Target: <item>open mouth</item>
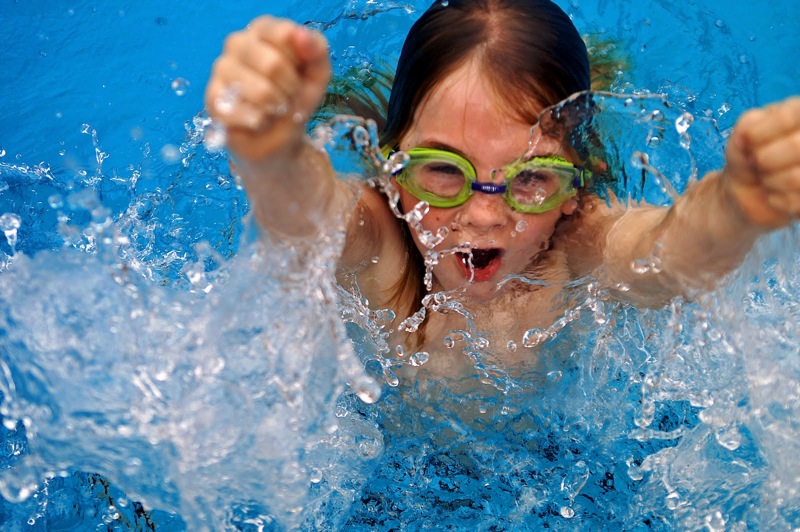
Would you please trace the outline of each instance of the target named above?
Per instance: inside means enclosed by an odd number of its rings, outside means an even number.
[[[499,269],[502,261],[502,250],[497,248],[472,248],[471,253],[458,253],[459,264],[466,279],[471,279],[475,282],[481,282],[489,280]]]

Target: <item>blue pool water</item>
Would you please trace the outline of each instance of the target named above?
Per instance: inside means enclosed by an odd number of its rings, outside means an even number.
[[[351,529],[774,530],[800,527],[800,388],[800,271],[796,226],[762,240],[727,286],[693,304],[678,301],[662,311],[643,311],[616,304],[594,286],[578,285],[570,294],[569,309],[551,331],[536,372],[484,366],[480,330],[453,334],[455,346],[477,361],[475,374],[458,382],[403,382],[394,387],[397,367],[410,361],[380,349],[380,314],[370,313],[331,281],[337,238],[298,251],[261,241],[247,218],[247,200],[228,170],[224,154],[202,143],[208,126],[201,113],[204,83],[225,35],[265,10],[325,29],[339,73],[396,56],[406,30],[428,2],[332,1],[324,5],[290,1],[234,3],[74,2],[58,7],[5,2],[0,97],[0,297],[0,521],[2,530]],[[648,152],[652,165],[679,191],[692,176],[721,165],[723,140],[742,111],[800,92],[800,40],[794,28],[800,6],[788,0],[754,8],[745,0],[689,2],[560,1],[582,33],[598,33],[616,42],[631,60],[614,89],[636,97],[598,97],[599,121],[619,175],[640,177],[634,152]],[[669,204],[668,187],[651,173],[646,181],[628,179],[623,194]],[[694,117],[686,136],[673,126],[686,111]]]

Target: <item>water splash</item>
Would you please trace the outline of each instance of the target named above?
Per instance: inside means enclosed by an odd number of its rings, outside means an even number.
[[[108,525],[138,518],[128,500],[179,513],[190,530],[256,523],[306,527],[387,526],[393,521],[463,525],[482,519],[510,528],[572,527],[611,521],[625,529],[661,521],[683,529],[764,523],[777,528],[796,525],[793,457],[797,411],[798,280],[797,235],[789,231],[761,244],[730,288],[693,304],[678,301],[665,310],[649,311],[620,305],[588,278],[570,287],[566,308],[550,328],[530,328],[520,343],[496,342],[479,329],[455,292],[428,293],[419,312],[460,313],[466,325],[442,340],[452,353],[470,361],[475,373],[459,379],[404,383],[397,368],[427,366],[436,354],[397,350],[387,340],[394,314],[371,308],[357,289],[357,277],[346,289],[331,282],[342,235],[339,231],[306,247],[286,246],[258,235],[258,229],[238,222],[246,204],[221,152],[203,148],[209,121],[201,116],[191,122],[169,179],[158,180],[143,163],[118,180],[89,180],[68,188],[47,165],[2,167],[10,198],[24,188],[42,198],[41,211],[26,211],[12,201],[0,210],[18,214],[19,224],[7,217],[2,229],[17,231],[16,248],[0,279],[2,361],[3,473],[0,488],[6,501],[27,499],[12,509],[14,521],[41,523],[93,523],[91,516],[57,515],[57,501],[76,501],[74,485],[91,486],[94,501],[106,497],[94,516]],[[620,197],[672,201],[659,179],[679,190],[692,179],[694,159],[683,151],[703,149],[701,130],[720,137],[712,122],[697,117],[684,132],[674,126],[683,115],[658,97],[619,97],[603,94],[563,104],[542,121],[547,134],[555,136],[559,125],[577,119],[575,139],[596,155],[598,134]],[[336,150],[397,205],[388,176],[406,161],[401,153],[385,159],[377,149],[375,126],[345,117],[319,133],[317,140]],[[537,349],[539,365],[520,369],[504,364],[496,351],[519,353],[523,349]],[[412,226],[425,216],[425,205],[403,215]],[[630,154],[644,153],[651,168],[637,167]],[[468,252],[430,249],[430,267],[446,253]],[[76,469],[101,474],[93,477],[60,472]],[[202,229],[188,215],[201,209]],[[383,388],[364,373],[364,367],[389,387]],[[646,257],[642,266],[658,267],[656,257]],[[603,131],[629,134],[609,141]],[[434,248],[443,233],[429,234]],[[692,130],[691,147],[680,139]]]

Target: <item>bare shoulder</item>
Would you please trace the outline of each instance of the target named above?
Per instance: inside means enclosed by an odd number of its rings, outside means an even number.
[[[410,259],[407,252],[405,238],[402,231],[402,221],[397,218],[389,207],[387,198],[373,187],[363,186],[360,192],[360,196],[348,224],[345,246],[340,263],[340,275],[352,274],[357,276],[360,290],[375,305],[384,305],[390,296],[386,292],[400,280]]]
[[[553,238],[553,246],[566,254],[568,266],[573,277],[581,277],[594,271],[603,264],[608,236],[614,225],[626,213],[626,207],[613,198],[607,201],[593,194],[586,194],[580,198],[578,208],[574,214],[564,217],[559,224]]]

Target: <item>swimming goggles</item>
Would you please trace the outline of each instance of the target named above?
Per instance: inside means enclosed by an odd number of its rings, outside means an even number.
[[[409,157],[407,165],[395,175],[397,183],[419,200],[425,201],[432,207],[447,208],[462,205],[476,192],[488,194],[501,194],[511,208],[521,213],[542,213],[558,207],[576,194],[578,189],[583,187],[591,173],[557,156],[537,157],[527,160],[519,160],[498,170],[504,174],[503,184],[478,182],[476,169],[467,159],[455,153],[433,148],[412,148],[406,152]],[[493,170],[491,176],[495,176],[497,170]]]

